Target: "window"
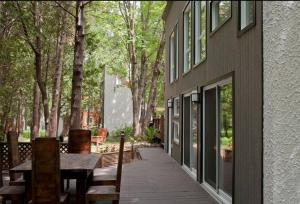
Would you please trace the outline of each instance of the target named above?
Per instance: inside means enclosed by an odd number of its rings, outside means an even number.
[[[172,133],[173,131],[174,143],[175,141],[178,145],[179,143],[179,116],[180,104],[179,97],[175,98],[174,99],[174,103],[173,107],[174,107],[173,112],[173,116],[172,125],[173,123],[172,127],[173,129]]]
[[[173,121],[173,128],[174,142],[179,143],[179,123],[177,121]]]
[[[191,66],[191,7],[190,3],[189,3],[186,8],[184,12],[184,72],[186,72],[190,70]]]
[[[170,75],[169,79],[171,84],[174,80],[178,79],[178,26],[176,25],[173,32],[172,33],[169,40],[170,44],[169,58],[170,68]]]
[[[194,64],[197,64],[203,61],[206,57],[206,1],[195,1],[195,11],[194,9],[195,17],[195,36],[194,34],[195,49]]]
[[[214,31],[227,21],[231,16],[231,1],[213,1],[211,4],[211,31]]]
[[[193,177],[196,178],[197,172],[197,151],[198,147],[197,142],[197,113],[198,115],[197,108],[197,104],[192,102],[191,98],[191,94],[184,95],[183,102],[183,142],[182,140],[183,146],[183,165],[186,170],[190,172]]]
[[[179,110],[180,106],[179,102],[179,98],[175,98],[174,101],[174,116],[177,116],[178,118],[179,114]]]
[[[254,24],[255,20],[255,1],[240,1],[239,4],[239,30],[242,30],[247,27]]]

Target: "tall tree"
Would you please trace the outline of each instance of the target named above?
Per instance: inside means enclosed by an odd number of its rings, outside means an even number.
[[[84,34],[85,25],[84,12],[84,8],[87,3],[88,2],[82,1],[76,1],[76,5],[75,28],[75,35],[74,56],[74,60],[73,73],[72,84],[71,107],[71,116],[70,121],[71,123],[70,128],[73,129],[77,129],[81,128],[81,112],[82,88],[83,72],[84,50]]]
[[[150,22],[150,18],[155,12],[155,3],[150,1],[146,2],[136,2],[124,1],[119,3],[120,11],[127,29],[127,49],[129,58],[130,70],[131,89],[133,102],[133,124],[135,135],[136,136],[142,135],[153,113],[154,109],[157,92],[158,79],[160,75],[160,67],[161,65],[165,42],[164,30],[162,24],[161,15],[159,19],[155,19],[155,27],[151,26],[153,22]],[[156,56],[153,64],[151,64],[151,56],[153,53],[147,49],[147,41],[155,44],[156,39],[154,42],[149,39],[149,32],[153,34],[153,31],[161,31],[162,35],[157,47],[155,48]],[[146,98],[146,89],[149,82],[151,83],[149,90],[147,104],[145,104]],[[145,79],[149,67],[151,67],[152,72],[150,72],[150,76],[148,80]],[[140,66],[138,63],[138,59],[140,56]],[[137,17],[140,13],[140,22]],[[136,41],[141,38],[140,42]]]
[[[39,103],[40,92],[42,96],[42,103],[44,107],[44,111],[45,125],[47,128],[49,112],[48,99],[45,84],[42,78],[42,59],[41,36],[41,19],[42,17],[39,8],[38,2],[33,2],[31,8],[31,12],[33,15],[33,24],[35,27],[34,38],[36,39],[32,42],[30,35],[28,26],[24,19],[24,14],[22,9],[19,3],[17,3],[18,10],[20,14],[20,19],[26,41],[29,45],[34,53],[35,57],[35,77],[39,90],[37,88],[34,84],[34,89],[33,94],[34,92],[33,115],[31,129],[31,137],[33,138],[38,136],[39,132],[39,126],[40,118],[39,114],[40,110]]]
[[[48,131],[48,133],[50,137],[54,137],[56,136],[59,117],[59,105],[61,94],[61,86],[62,72],[63,64],[64,48],[66,41],[66,32],[65,28],[67,12],[63,12],[63,13],[60,18],[60,25],[58,33],[58,40],[56,48],[56,67],[54,75],[54,80],[52,92],[52,106],[50,116],[50,121]]]

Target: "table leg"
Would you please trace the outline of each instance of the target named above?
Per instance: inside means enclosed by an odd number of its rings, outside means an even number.
[[[31,172],[29,173],[24,173],[25,187],[25,192],[26,196],[25,201],[29,202],[32,198],[32,185],[31,176]]]
[[[76,197],[77,197],[76,199],[78,204],[85,204],[85,197],[87,185],[85,184],[87,184],[87,180],[82,178],[76,180]]]

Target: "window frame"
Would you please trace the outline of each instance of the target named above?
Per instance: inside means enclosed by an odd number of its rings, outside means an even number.
[[[179,97],[175,97],[173,100],[173,107],[174,105],[173,114],[174,117],[179,117],[180,113],[179,115],[180,111],[180,101]],[[178,112],[175,112],[176,108],[175,109],[175,104],[178,109]],[[175,103],[176,100],[178,100],[178,105],[177,107],[177,103]]]
[[[175,120],[174,119],[173,117],[172,124],[172,129],[173,139],[174,143],[179,144],[180,142],[180,125],[179,121]],[[175,125],[177,125],[177,138],[175,135]]]
[[[192,65],[193,64],[192,59],[192,31],[193,33],[192,26],[192,17],[193,19],[192,12],[192,4],[189,0],[185,7],[183,11],[183,75],[184,75],[190,71],[191,71]],[[190,37],[189,41],[190,46],[187,52],[186,45],[186,29],[185,31],[186,23],[186,13],[189,13],[190,17],[190,24],[189,22],[190,30]],[[190,53],[189,56],[190,63],[186,68],[186,52],[188,53]]]
[[[169,37],[169,83],[171,84],[178,80],[179,76],[179,68],[178,64],[179,52],[178,46],[179,48],[178,31],[178,22],[177,22],[174,27]],[[172,70],[171,63],[171,45],[172,39],[171,41],[172,35],[174,35],[174,51],[173,55],[174,59],[172,60],[174,60],[173,75],[171,75],[171,68]],[[171,76],[173,77],[172,79],[171,81]]]
[[[196,1],[194,2],[192,10],[192,17],[193,23],[192,23],[194,27],[193,34],[193,48],[194,46],[193,53],[193,68],[206,61],[207,57],[207,15],[208,17],[207,10],[207,3],[208,2],[200,0],[202,1],[197,1],[200,5],[200,13],[199,13],[200,22],[198,22],[199,18],[197,21],[196,18]],[[204,3],[205,3],[205,42],[205,55],[202,59],[201,56],[201,38],[204,36],[201,36],[201,34],[197,36],[196,33],[196,25],[198,24],[200,27],[199,31],[201,32],[202,23],[201,22],[201,4]],[[197,56],[196,49],[197,43],[200,43],[199,57],[199,61],[197,63],[196,60],[196,54]],[[195,39],[199,37],[199,39]]]
[[[217,165],[216,166],[216,188],[212,187],[205,179],[205,148],[206,150],[205,143],[205,121],[206,123],[205,117],[206,109],[205,96],[205,92],[211,89],[216,89],[216,127],[215,125],[216,131],[216,145],[218,149],[220,144],[219,142],[220,118],[220,103],[219,105],[220,99],[218,89],[223,86],[228,84],[232,84],[232,134],[232,139],[233,155],[232,154],[233,162],[233,168],[235,165],[235,135],[236,131],[235,124],[235,83],[234,74],[229,74],[231,75],[226,75],[219,79],[213,83],[207,85],[202,88],[203,92],[202,97],[202,114],[200,117],[203,119],[200,122],[202,126],[201,132],[202,136],[202,144],[200,144],[200,148],[202,148],[202,153],[201,157],[202,169],[201,175],[203,187],[213,195],[219,200],[225,203],[232,203],[234,199],[235,185],[234,183],[236,176],[234,167],[232,170],[232,195],[229,195],[221,189],[217,185],[219,181],[218,179],[219,175],[219,152],[216,158]]]
[[[175,63],[174,63],[174,67],[172,67],[173,62],[175,62],[176,61],[172,58],[174,58],[174,53],[172,53],[176,50],[174,48],[175,46],[175,42],[174,43],[173,48],[174,50],[172,50],[172,39],[173,37],[175,41],[175,39],[174,29],[170,34],[169,39],[169,82],[171,85],[174,81],[174,75],[175,67]],[[174,34],[174,37],[171,36],[173,36]]]
[[[241,27],[241,1],[238,1],[238,9],[237,13],[238,19],[238,23],[237,27],[238,31],[238,37],[245,33],[255,26],[256,24],[256,1],[253,1],[254,5],[253,12],[254,13],[253,18],[253,22],[249,24],[245,27],[242,30]]]
[[[228,18],[224,20],[224,21],[214,28],[214,31],[212,28],[212,15],[213,11],[212,13],[213,9],[212,11],[213,6],[212,8],[213,3],[219,3],[222,1],[211,1],[209,5],[210,9],[209,7],[210,17],[210,26],[209,24],[210,36],[211,36],[215,33],[226,23],[232,18],[232,1],[230,1],[230,14]]]

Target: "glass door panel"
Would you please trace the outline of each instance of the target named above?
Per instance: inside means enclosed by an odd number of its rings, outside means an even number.
[[[216,155],[216,120],[216,89],[214,88],[205,91],[205,110],[205,114],[204,119],[205,123],[204,132],[204,176],[205,183],[206,182],[213,187],[216,188]]]
[[[219,87],[219,145],[219,184],[219,188],[227,194],[231,196],[232,194],[232,189],[233,155],[233,147],[232,143],[233,139],[233,121],[232,90],[232,85],[231,83]]]
[[[191,120],[190,122],[191,116],[191,105],[190,96],[186,96],[188,97],[184,97],[184,119],[183,117],[184,127],[183,132],[184,132],[183,136],[184,144],[184,163],[186,166],[190,168],[190,153],[191,131]]]
[[[196,172],[197,170],[197,136],[197,104],[193,103],[192,102],[191,115],[191,121],[192,119],[191,126],[192,131],[191,138],[191,148],[190,146],[191,152],[191,167],[192,171]]]
[[[171,151],[173,139],[172,134],[173,136],[172,129],[172,110],[173,109],[169,108],[168,113],[168,151],[169,155],[171,155]]]

